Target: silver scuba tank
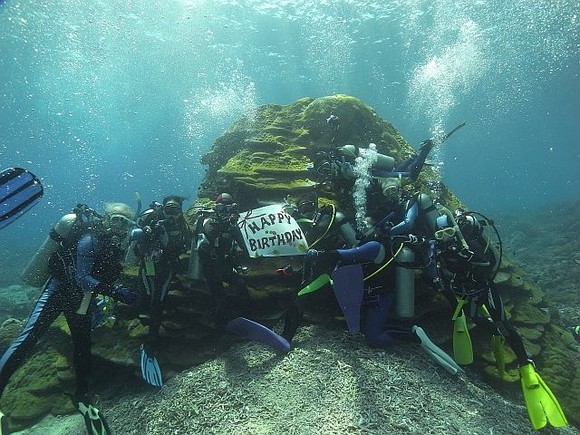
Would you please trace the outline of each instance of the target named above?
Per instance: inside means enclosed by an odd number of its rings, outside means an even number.
[[[60,243],[49,234],[30,261],[21,273],[21,279],[27,284],[34,287],[39,287],[43,286],[50,276],[48,268],[49,257],[60,248]],[[65,239],[69,236],[71,230],[77,219],[77,214],[71,213],[63,216],[52,229],[61,237]]]
[[[395,266],[395,312],[398,317],[414,317],[414,306],[415,274],[413,269],[400,266]],[[397,262],[404,263],[412,263],[415,258],[415,254],[411,249],[404,247],[398,254],[396,257]]]

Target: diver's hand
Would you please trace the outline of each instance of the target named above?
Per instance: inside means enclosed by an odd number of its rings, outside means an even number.
[[[112,289],[111,293],[111,297],[116,300],[120,302],[128,305],[132,305],[137,303],[139,299],[139,295],[132,290],[128,288],[119,286]]]

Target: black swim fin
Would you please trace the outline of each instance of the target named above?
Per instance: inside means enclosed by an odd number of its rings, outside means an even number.
[[[84,418],[88,435],[111,435],[111,432],[107,422],[102,414],[97,408],[93,406],[87,398],[80,399],[73,399],[73,402],[79,412]]]
[[[9,168],[0,172],[0,229],[1,229],[13,222],[31,208],[43,196],[43,187],[39,179],[33,173],[21,168]]]

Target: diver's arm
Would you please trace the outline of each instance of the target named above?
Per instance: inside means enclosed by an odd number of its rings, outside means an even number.
[[[390,235],[396,235],[409,234],[414,226],[419,212],[419,208],[417,203],[415,200],[413,203],[406,211],[404,219],[396,225],[386,231]]]
[[[80,239],[77,246],[77,258],[75,274],[75,280],[85,293],[99,292],[102,286],[100,281],[95,278],[91,275],[97,253],[97,249],[95,249],[96,242],[90,234],[87,234]]]
[[[418,154],[406,160],[399,165],[395,169],[395,173],[401,173],[411,181],[416,181],[429,153],[435,144],[430,138],[422,143]]]

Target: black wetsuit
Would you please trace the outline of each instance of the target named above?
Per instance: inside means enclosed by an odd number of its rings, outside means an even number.
[[[0,396],[4,390],[11,376],[23,362],[37,342],[60,314],[64,314],[71,333],[73,344],[73,362],[76,373],[77,388],[76,395],[86,395],[88,391],[91,363],[91,330],[92,304],[84,315],[77,313],[85,292],[99,293],[106,292],[113,283],[120,277],[122,270],[121,261],[123,257],[123,251],[111,242],[111,238],[104,234],[86,234],[78,242],[71,264],[64,265],[71,273],[57,273],[49,279],[22,332],[10,345],[0,360]]]
[[[148,345],[153,345],[157,338],[162,319],[162,306],[174,277],[176,273],[180,271],[181,263],[179,257],[188,250],[191,242],[191,234],[182,214],[166,217],[163,212],[162,208],[157,209],[151,209],[144,212],[139,222],[139,226],[144,229],[144,236],[136,246],[137,253],[141,258],[139,274],[146,291],[149,296],[149,310],[150,318],[148,340]]]

